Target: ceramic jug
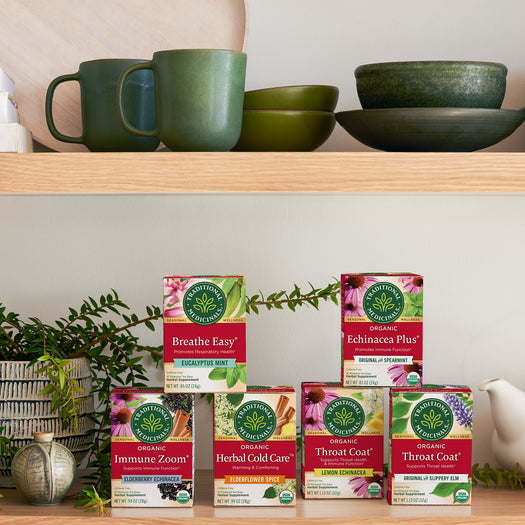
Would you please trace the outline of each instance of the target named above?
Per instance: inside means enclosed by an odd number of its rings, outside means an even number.
[[[76,468],[75,460],[71,452],[64,446],[53,441],[54,434],[50,432],[34,432],[34,442],[27,445],[18,451],[13,459],[11,468],[13,478],[16,488],[24,494],[31,505],[57,505],[68,492],[74,479]]]
[[[494,428],[492,439],[492,450],[496,460],[502,468],[513,470],[518,462],[521,474],[525,472],[525,393],[505,380],[498,378],[493,378],[481,382],[478,387],[480,391],[488,391]]]

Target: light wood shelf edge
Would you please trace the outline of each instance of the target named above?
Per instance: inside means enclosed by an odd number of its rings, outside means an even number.
[[[0,154],[0,194],[160,194],[183,193],[238,193],[257,192],[261,193],[358,192],[441,192],[506,193],[525,192],[525,153],[411,153],[357,152],[347,153],[325,152],[301,153],[176,153],[161,152],[157,153],[52,153]]]

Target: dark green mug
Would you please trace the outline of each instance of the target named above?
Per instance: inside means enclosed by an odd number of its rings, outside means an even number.
[[[154,151],[159,145],[158,139],[151,137],[138,137],[127,132],[121,124],[117,102],[117,83],[121,73],[127,67],[145,62],[137,59],[101,59],[80,63],[78,73],[59,76],[50,83],[46,96],[46,118],[48,127],[53,137],[64,142],[83,144],[91,151]],[[155,128],[155,101],[152,71],[142,70],[131,75],[125,83],[122,90],[122,103],[130,119],[135,125],[150,129]],[[55,125],[52,112],[52,107],[54,92],[59,84],[68,81],[76,81],[80,84],[81,104],[82,135],[78,137],[67,136],[59,132]]]
[[[151,61],[130,66],[121,75],[118,85],[118,103],[122,125],[129,132],[144,137],[157,137],[172,151],[228,151],[238,142],[241,131],[247,56],[242,52],[227,50],[193,49],[180,49],[155,52]],[[125,106],[125,85],[129,74],[145,69],[152,71],[154,76],[156,116],[157,128],[149,131],[133,125]]]

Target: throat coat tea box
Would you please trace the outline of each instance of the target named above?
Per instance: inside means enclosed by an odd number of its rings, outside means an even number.
[[[292,387],[249,387],[245,394],[215,394],[213,403],[214,419],[214,506],[293,506],[296,502],[296,405],[295,392]]]
[[[472,392],[467,386],[447,386],[425,385],[419,389],[395,388],[390,391],[390,449],[387,500],[392,504],[470,505],[471,501],[472,429]]]
[[[194,444],[193,435],[193,416],[194,394],[166,394],[161,389],[145,388],[140,389],[126,388],[114,389],[111,395],[111,483],[112,495],[111,502],[113,507],[191,507],[193,503]]]
[[[301,466],[302,492],[304,498],[383,498],[383,389],[375,388],[343,388],[339,383],[302,383],[302,431],[303,441]]]
[[[423,324],[423,279],[421,275],[406,273],[361,273],[341,275],[342,337],[342,378],[343,386],[416,386],[422,384]]]
[[[165,391],[170,392],[244,392],[246,388],[246,338],[245,279],[241,276],[172,276],[164,278],[164,357]]]

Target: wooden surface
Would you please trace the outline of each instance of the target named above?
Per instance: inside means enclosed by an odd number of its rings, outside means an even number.
[[[0,194],[55,194],[69,193],[94,194],[254,192],[474,192],[486,193],[525,192],[525,153],[320,153],[180,153],[159,152],[155,153],[54,153],[0,154]]]
[[[47,129],[44,106],[48,84],[58,76],[77,72],[80,62],[102,58],[137,58],[150,59],[154,51],[179,48],[219,48],[241,50],[245,47],[247,32],[245,0],[150,0],[146,2],[137,0],[0,0],[0,8],[4,18],[0,35],[0,65],[15,82],[15,97],[19,107],[20,122],[32,132],[35,140],[56,151],[87,151],[82,145],[69,144],[55,140]],[[57,89],[54,101],[54,115],[57,128],[66,135],[81,136],[78,82],[68,82]]]
[[[255,525],[282,524],[322,525],[343,524],[412,524],[417,525],[443,524],[452,525],[473,524],[484,525],[525,523],[525,492],[521,490],[474,488],[472,506],[391,506],[384,500],[303,500],[299,494],[296,507],[252,507],[216,508],[212,507],[212,471],[198,471],[196,479],[196,503],[192,509],[139,508],[135,509],[109,509],[107,514],[112,517],[108,523],[131,524],[144,524],[148,523],[161,525],[186,524],[215,524],[250,523]],[[5,497],[1,500],[0,521],[7,524],[44,525],[67,525],[71,523],[82,523],[89,525],[100,522],[100,518],[94,513],[86,513],[73,507],[75,499],[67,499],[58,507],[35,507],[25,504],[23,497],[14,489],[1,489]]]

